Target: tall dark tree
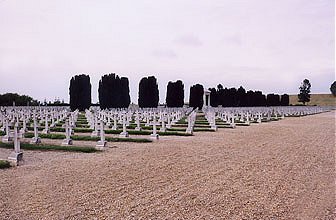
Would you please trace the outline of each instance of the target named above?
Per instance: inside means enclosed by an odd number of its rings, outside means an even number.
[[[236,106],[243,107],[247,105],[246,100],[246,93],[245,89],[241,86],[240,86],[237,91],[236,96],[237,100],[236,98]]]
[[[263,95],[261,91],[254,91],[250,90],[247,92],[242,86],[237,89],[235,88],[223,88],[222,84],[217,84],[217,90],[213,88],[210,88],[210,101],[211,106],[216,106],[220,105],[224,107],[233,107],[256,106],[267,106],[267,100],[265,95]],[[271,94],[269,100],[272,105],[276,106],[280,105],[280,96],[278,95]]]
[[[159,102],[159,91],[158,87],[157,80],[154,76],[148,76],[150,77],[145,77],[140,80],[139,87],[139,91],[138,104],[140,108],[150,108],[157,107]]]
[[[331,93],[335,96],[336,96],[336,81],[334,81],[331,86],[330,89]]]
[[[255,106],[266,106],[266,96],[261,93],[263,92],[259,91],[257,91],[255,92],[256,98],[256,102]]]
[[[99,94],[99,101],[100,107],[101,109],[112,108],[126,108],[128,107],[130,103],[129,86],[128,78],[124,77],[120,77],[114,73],[110,74],[108,74],[103,76],[99,82],[99,86],[98,90]]]
[[[256,93],[251,90],[249,90],[248,92],[247,90],[246,97],[246,105],[244,105],[250,107],[254,106],[257,106],[257,97]]]
[[[210,93],[210,106],[214,107],[218,107],[219,103],[218,96],[218,92],[215,88],[211,88],[209,89]]]
[[[299,86],[300,93],[298,95],[298,101],[303,103],[303,105],[306,105],[304,104],[310,101],[310,91],[311,85],[308,79],[304,79],[300,87]]]
[[[280,106],[280,96],[277,94],[268,94],[267,97],[267,106]]]
[[[238,106],[237,97],[237,89],[235,88],[230,88],[228,91],[228,96],[227,94],[228,102],[228,106],[232,107],[236,107]]]
[[[167,90],[166,101],[167,107],[183,107],[184,103],[184,85],[182,81],[180,80],[175,81],[177,82],[172,82],[170,81],[167,86]]]
[[[197,108],[201,109],[202,108],[204,103],[203,102],[204,89],[202,85],[198,84],[194,85],[190,88],[189,107]]]
[[[281,106],[289,106],[289,95],[287,94],[283,94],[281,97],[281,101],[280,102]]]
[[[217,87],[217,99],[218,105],[220,105],[224,107],[225,105],[225,99],[224,95],[226,94],[224,94],[226,90],[226,87],[225,90],[221,84],[218,84]]]
[[[70,97],[70,107],[72,111],[76,110],[77,108],[79,111],[83,111],[86,109],[90,108],[91,102],[91,86],[90,79],[89,75],[82,74],[80,75],[76,75],[70,79],[70,85],[69,91]]]
[[[120,107],[123,108],[128,108],[130,104],[131,100],[130,97],[129,82],[128,78],[124,77],[121,77],[120,81],[121,87],[121,94]]]

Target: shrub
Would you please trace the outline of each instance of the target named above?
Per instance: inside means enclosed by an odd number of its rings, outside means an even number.
[[[4,160],[0,160],[0,169],[4,169],[12,167],[11,166],[9,162],[9,161]]]

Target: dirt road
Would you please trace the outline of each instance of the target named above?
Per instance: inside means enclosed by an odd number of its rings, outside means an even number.
[[[238,127],[234,129],[221,129],[217,132],[195,133],[194,137],[164,137],[158,142],[145,144],[127,143],[109,143],[110,148],[102,153],[92,154],[55,152],[24,151],[25,165],[15,168],[0,171],[0,219],[216,219],[335,219],[335,111],[301,118],[287,118],[278,122],[264,123],[260,125],[254,124],[249,127]],[[0,149],[0,156],[8,155],[10,150]]]

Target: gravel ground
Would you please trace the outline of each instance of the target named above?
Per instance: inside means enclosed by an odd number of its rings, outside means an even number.
[[[290,118],[277,122],[264,123],[260,125],[254,124],[249,127],[238,127],[234,129],[221,129],[217,132],[198,132],[192,137],[164,137],[157,142],[151,143],[109,143],[109,147],[105,152],[92,154],[59,152],[24,151],[25,165],[0,171],[0,219],[335,219],[335,111],[302,118]],[[0,158],[8,156],[10,150],[0,149]]]

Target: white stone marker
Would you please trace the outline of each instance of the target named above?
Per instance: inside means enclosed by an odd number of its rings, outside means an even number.
[[[22,135],[22,138],[27,130],[26,121],[25,115],[23,118],[23,126],[20,130],[20,134]]]
[[[156,116],[154,112],[153,119],[153,123],[152,121],[153,128],[152,135],[151,133],[151,138],[157,140],[159,139],[159,135],[157,134],[156,121]]]
[[[139,112],[137,110],[136,115],[136,123],[137,125],[135,129],[137,131],[141,131],[142,127],[141,129],[140,120]]]
[[[261,113],[258,113],[258,117],[257,122],[260,123],[262,122],[261,115]]]
[[[44,134],[49,134],[50,133],[48,125],[48,116],[46,113],[45,118],[45,127],[42,132]]]
[[[129,135],[126,129],[126,116],[124,113],[123,118],[123,122],[122,120],[123,126],[123,130],[119,135],[119,137],[123,137],[124,138],[129,137]]]
[[[114,123],[112,127],[112,130],[118,130],[117,121],[117,117],[114,113],[113,119],[113,123]]]
[[[246,119],[245,123],[246,125],[250,125],[249,114],[247,111],[246,115]]]
[[[191,134],[193,134],[193,128],[192,123],[191,116],[190,114],[187,118],[188,126],[186,130],[186,133]]]
[[[104,125],[103,121],[100,121],[100,139],[97,143],[96,147],[105,147],[107,142],[105,140]]]
[[[71,138],[71,125],[70,127],[69,123],[67,119],[65,123],[65,128],[66,138],[64,139],[63,140],[61,144],[63,146],[72,145],[73,143],[72,139]]]
[[[162,123],[162,127],[160,128],[160,132],[166,132],[167,130],[165,124],[165,117],[162,117],[161,121]]]
[[[232,128],[236,128],[235,119],[234,113],[231,117],[231,121],[230,126]]]
[[[170,113],[168,113],[167,116],[167,123],[166,128],[170,129],[171,128],[171,124]]]
[[[33,117],[34,129],[34,136],[31,140],[30,143],[33,144],[37,144],[41,143],[41,139],[38,137],[38,133],[37,122],[35,113]]]
[[[20,141],[18,131],[18,126],[17,122],[14,126],[14,152],[12,152],[8,158],[9,160],[14,162],[17,165],[19,165],[19,161],[20,163],[23,159],[23,153],[21,152],[20,145]]]
[[[9,124],[7,118],[5,121],[5,128],[6,132],[5,136],[2,137],[2,142],[7,143],[13,141],[13,139],[10,134]]]
[[[96,117],[94,120],[94,129],[91,134],[91,137],[95,137],[99,136],[98,126],[97,119]]]

